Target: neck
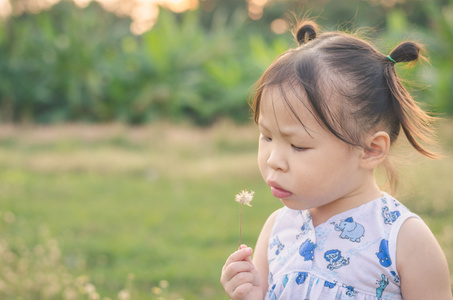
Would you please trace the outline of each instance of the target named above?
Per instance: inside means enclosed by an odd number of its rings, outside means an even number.
[[[363,187],[345,196],[322,206],[310,209],[313,225],[315,227],[325,222],[333,216],[343,212],[354,208],[374,200],[382,196],[382,192],[381,191],[374,181],[370,186],[368,186],[364,189]]]

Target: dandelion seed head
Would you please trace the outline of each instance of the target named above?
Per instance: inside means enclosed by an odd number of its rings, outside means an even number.
[[[90,283],[89,283],[85,285],[85,293],[88,294],[92,294],[96,292],[96,289],[94,285]]]
[[[157,287],[153,287],[152,290],[153,294],[158,295],[162,294],[161,293],[161,288]]]
[[[129,291],[127,290],[121,290],[118,295],[119,300],[130,300],[131,297]]]
[[[100,295],[98,293],[94,292],[95,293],[91,293],[89,296],[89,299],[92,300],[98,300],[100,299]]]
[[[159,283],[160,288],[165,289],[167,289],[169,286],[169,282],[166,280],[161,280]]]
[[[242,190],[240,193],[235,196],[235,198],[236,202],[249,206],[251,206],[251,204],[250,204],[253,199],[254,193],[254,191],[249,192],[246,190]]]

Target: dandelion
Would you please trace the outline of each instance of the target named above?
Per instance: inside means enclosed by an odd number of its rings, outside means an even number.
[[[160,288],[165,289],[167,289],[169,286],[169,282],[166,280],[161,280],[159,283]]]
[[[118,295],[119,300],[130,300],[131,297],[129,291],[127,290],[121,290]]]
[[[240,193],[235,196],[235,198],[236,202],[240,203],[240,224],[239,242],[239,246],[240,248],[242,237],[242,205],[252,206],[250,204],[252,200],[254,195],[254,191],[249,192],[246,190],[242,190]]]
[[[235,198],[236,202],[249,206],[251,206],[251,204],[250,204],[253,199],[254,193],[254,191],[251,191],[250,193],[246,190],[242,190],[240,193],[235,196]]]
[[[100,300],[100,295],[98,293],[94,292],[95,293],[91,293],[89,296],[89,299],[92,300]]]
[[[160,295],[162,291],[161,288],[157,287],[153,287],[152,290],[153,294],[158,295]]]
[[[91,294],[95,293],[96,291],[96,289],[94,285],[90,283],[89,283],[85,285],[85,293],[90,295]]]

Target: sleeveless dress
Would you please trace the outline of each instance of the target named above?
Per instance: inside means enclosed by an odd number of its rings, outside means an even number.
[[[396,267],[396,248],[397,236],[403,222],[409,218],[418,216],[412,213],[403,205],[387,194],[383,192],[382,197],[334,216],[324,223],[314,228],[309,210],[298,211],[284,207],[279,213],[275,221],[269,241],[268,255],[269,271],[269,287],[265,299],[273,300],[278,299],[296,299],[349,300],[353,299],[360,300],[402,299],[399,278]]]

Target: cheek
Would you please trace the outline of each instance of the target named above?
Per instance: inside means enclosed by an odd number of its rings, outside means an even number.
[[[264,173],[263,173],[265,170],[267,165],[268,155],[266,150],[260,141],[258,149],[258,155],[257,157],[259,169],[262,175],[264,175]]]

